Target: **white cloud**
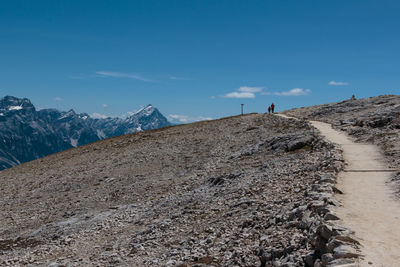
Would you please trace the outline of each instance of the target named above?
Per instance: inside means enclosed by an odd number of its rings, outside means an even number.
[[[261,92],[264,87],[254,87],[242,86],[237,89],[237,90],[241,92],[255,93],[260,92]]]
[[[170,114],[169,116],[168,114],[168,120],[174,123],[187,123],[199,121],[207,120],[211,120],[214,118],[209,117],[205,117],[201,116],[193,117],[185,115],[174,114]]]
[[[251,92],[232,92],[227,94],[226,95],[225,93],[224,98],[246,98],[250,99],[255,98],[255,94]]]
[[[305,89],[305,90],[301,88],[294,88],[288,91],[281,92],[277,92],[276,95],[285,96],[296,96],[307,95],[311,93],[311,90],[309,89]]]
[[[97,113],[93,113],[89,116],[95,119],[104,119],[110,117],[103,114]]]
[[[189,116],[183,115],[174,114],[170,114],[169,116],[168,114],[168,119],[173,122],[175,121],[183,123],[185,123],[189,122]]]
[[[101,71],[97,71],[96,74],[102,77],[110,77],[123,78],[127,78],[134,79],[147,82],[152,82],[152,80],[148,79],[136,74],[124,73],[119,72]]]
[[[263,89],[265,87],[256,87],[242,86],[238,88],[237,87],[236,91],[228,93],[221,97],[228,98],[251,99],[255,98],[256,97],[256,93],[260,93]]]
[[[55,97],[54,100],[59,101],[63,101],[64,99],[60,97]]]
[[[311,91],[310,89],[294,88],[288,91],[276,92],[266,92],[261,94],[265,95],[269,95],[286,96],[296,96],[307,95],[311,93]]]
[[[348,82],[344,82],[336,81],[333,80],[328,83],[329,85],[338,86],[346,86],[350,84]]]
[[[108,104],[102,104],[103,109],[104,108],[107,108],[108,106]]]

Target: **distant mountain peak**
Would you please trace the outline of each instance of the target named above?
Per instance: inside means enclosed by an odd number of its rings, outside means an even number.
[[[16,111],[24,109],[33,109],[34,107],[30,100],[26,98],[22,98],[22,99],[16,97],[10,96],[6,96],[0,99],[0,110],[9,111]]]
[[[72,109],[71,109],[65,114],[72,115],[76,115],[76,112]]]
[[[97,141],[105,138],[127,134],[135,132],[154,129],[171,125],[168,121],[155,107],[150,104],[141,109],[127,118],[92,118],[86,113],[76,113],[72,108],[68,111],[60,111],[56,109],[42,109],[37,111],[29,99],[7,96],[0,99],[0,140],[4,140],[0,144],[0,170],[28,161],[70,148]]]
[[[75,116],[77,115],[73,109],[71,109],[67,112],[65,112],[61,113],[61,115],[58,119],[58,120],[62,120],[66,118],[76,117]]]
[[[150,104],[149,104],[145,107],[140,109],[136,112],[134,114],[136,117],[137,115],[144,116],[148,116],[152,114],[156,109],[155,107],[154,107]]]

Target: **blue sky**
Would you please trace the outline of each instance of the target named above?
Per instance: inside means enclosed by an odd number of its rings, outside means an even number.
[[[11,95],[30,98],[38,108],[53,108],[114,116],[120,116],[150,103],[175,120],[190,121],[205,118],[217,118],[240,113],[240,103],[245,103],[245,112],[265,112],[267,105],[274,101],[278,110],[343,100],[354,94],[359,98],[385,94],[400,94],[400,1],[338,0],[301,1],[297,0],[253,1],[169,1],[165,0],[155,1],[72,1],[36,1],[2,0],[0,4],[0,96]]]

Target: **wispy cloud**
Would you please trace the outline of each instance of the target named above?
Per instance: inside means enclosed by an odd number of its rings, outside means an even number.
[[[121,78],[125,78],[134,79],[146,82],[152,82],[152,80],[145,78],[137,74],[127,73],[116,72],[106,71],[98,71],[95,73],[101,77],[110,77]]]
[[[187,78],[174,76],[171,75],[167,77],[171,80],[191,80]]]
[[[228,98],[251,99],[256,97],[256,93],[260,93],[264,87],[256,87],[242,86],[238,88],[237,87],[236,91],[228,93],[223,96],[224,98]]]
[[[110,105],[106,104],[102,104],[103,109],[104,108],[106,108]]]
[[[329,85],[338,86],[346,86],[350,84],[347,82],[335,81],[333,80],[328,83]]]
[[[261,92],[264,87],[252,87],[246,86],[242,86],[237,89],[237,90],[241,92],[245,92],[254,93]]]
[[[54,100],[57,101],[63,101],[64,99],[60,97],[55,97]]]
[[[311,91],[310,89],[294,88],[288,91],[276,92],[264,92],[261,94],[265,95],[269,95],[286,96],[298,96],[307,95],[311,93]]]
[[[209,117],[205,117],[201,116],[193,117],[185,115],[174,114],[170,114],[169,116],[168,114],[168,120],[174,123],[187,123],[199,121],[207,120],[211,120],[214,118]]]
[[[97,113],[93,113],[89,116],[96,119],[104,119],[110,117],[108,116],[103,114]]]

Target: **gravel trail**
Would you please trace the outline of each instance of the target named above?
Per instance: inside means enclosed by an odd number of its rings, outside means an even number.
[[[393,197],[393,192],[387,184],[393,174],[394,173],[378,171],[388,169],[387,165],[383,162],[383,157],[377,146],[373,145],[354,142],[343,133],[333,129],[330,124],[314,121],[310,123],[315,127],[330,141],[338,144],[342,147],[344,159],[347,164],[346,170],[349,172],[340,172],[338,179],[338,187],[342,190],[344,194],[338,197],[343,205],[336,210],[344,225],[349,227],[355,231],[356,235],[361,241],[362,246],[361,250],[364,257],[361,262],[361,266],[398,266],[400,259],[400,205]],[[353,172],[350,170],[362,170],[365,172]]]

